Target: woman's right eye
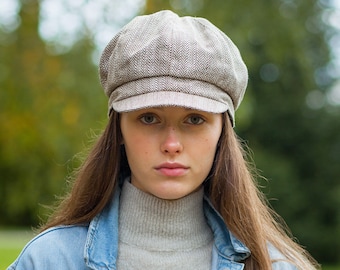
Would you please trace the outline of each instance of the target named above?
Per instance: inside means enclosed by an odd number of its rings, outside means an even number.
[[[154,124],[159,122],[156,116],[152,114],[145,114],[139,117],[139,118],[142,123],[147,124]]]

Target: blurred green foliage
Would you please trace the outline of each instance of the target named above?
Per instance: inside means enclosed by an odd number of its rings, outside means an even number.
[[[243,103],[236,114],[236,131],[252,150],[254,160],[261,173],[268,180],[258,179],[274,209],[283,217],[299,241],[322,263],[340,263],[340,202],[340,106],[327,103],[327,95],[334,82],[328,71],[331,59],[330,49],[327,42],[334,30],[325,22],[325,12],[330,10],[329,1],[277,0],[242,1],[208,0],[148,0],[142,13],[149,13],[163,9],[171,9],[182,15],[202,16],[210,20],[228,34],[238,46],[249,69],[249,86]],[[55,194],[62,194],[65,187],[65,180],[71,169],[79,163],[73,156],[88,145],[91,128],[100,130],[106,123],[106,99],[99,85],[96,66],[92,62],[91,57],[94,47],[91,36],[85,37],[62,55],[50,55],[38,35],[39,1],[24,1],[20,12],[21,24],[15,31],[0,30],[0,126],[0,198],[2,206],[0,210],[0,225],[37,225],[39,216],[45,215],[41,204],[52,204]]]
[[[81,151],[89,140],[90,128],[101,129],[106,119],[107,102],[104,94],[99,85],[97,70],[91,59],[93,48],[91,40],[83,40],[77,44],[65,55],[51,55],[46,52],[46,47],[38,35],[39,1],[23,1],[20,13],[21,24],[14,32],[5,32],[0,30],[1,42],[0,57],[2,74],[0,84],[1,91],[0,106],[0,120],[1,124],[0,141],[0,179],[1,183],[0,196],[1,200],[0,219],[0,225],[37,225],[40,217],[44,217],[45,211],[44,204],[50,204],[56,194],[61,195],[65,187],[65,179],[72,167],[77,166],[77,160],[72,157]]]

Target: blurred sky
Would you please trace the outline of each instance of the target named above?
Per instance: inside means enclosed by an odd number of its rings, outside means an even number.
[[[85,32],[91,33],[97,46],[101,51],[108,42],[110,38],[126,23],[138,13],[144,4],[144,0],[99,0],[95,1],[81,0],[41,0],[41,7],[39,31],[42,38],[49,43],[56,43],[59,45],[57,49],[61,53],[73,45],[79,37],[84,36]],[[0,0],[0,27],[7,31],[11,31],[17,27],[20,22],[18,19],[19,0]]]
[[[94,62],[97,63],[100,53],[104,47],[118,30],[139,12],[143,5],[145,0],[99,0],[95,1],[81,0],[42,0],[41,9],[41,22],[39,28],[40,35],[53,49],[53,53],[61,53],[67,51],[80,37],[90,33],[92,35],[97,48],[94,54]],[[332,49],[333,60],[328,69],[333,78],[337,79],[338,82],[328,94],[328,99],[329,103],[336,105],[340,104],[340,0],[319,0],[319,4],[332,7],[326,9],[322,20],[337,30],[338,35],[332,35],[327,39]],[[19,5],[18,0],[0,0],[0,27],[5,31],[13,31],[20,23],[18,16]],[[282,0],[283,2],[290,0]]]

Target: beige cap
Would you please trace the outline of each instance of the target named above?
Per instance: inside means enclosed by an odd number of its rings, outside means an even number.
[[[161,11],[154,14],[136,17],[129,23],[111,40],[102,53],[99,66],[100,77],[101,83],[109,99],[109,111],[125,112],[149,107],[168,106],[181,106],[214,113],[220,113],[228,111],[232,124],[234,125],[234,112],[238,107],[244,95],[248,80],[248,74],[247,69],[236,46],[224,33],[206,19],[193,17],[180,17],[171,11]]]

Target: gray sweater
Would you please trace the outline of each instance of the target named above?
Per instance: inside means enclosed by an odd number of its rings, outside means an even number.
[[[203,211],[203,188],[183,198],[176,200],[163,200],[139,190],[127,181],[125,181],[120,199],[119,222],[119,246],[117,266],[118,270],[135,269],[146,269],[150,270],[155,269],[193,269],[197,270],[202,269],[206,270],[211,268],[211,256],[213,241],[213,234],[205,219]]]

